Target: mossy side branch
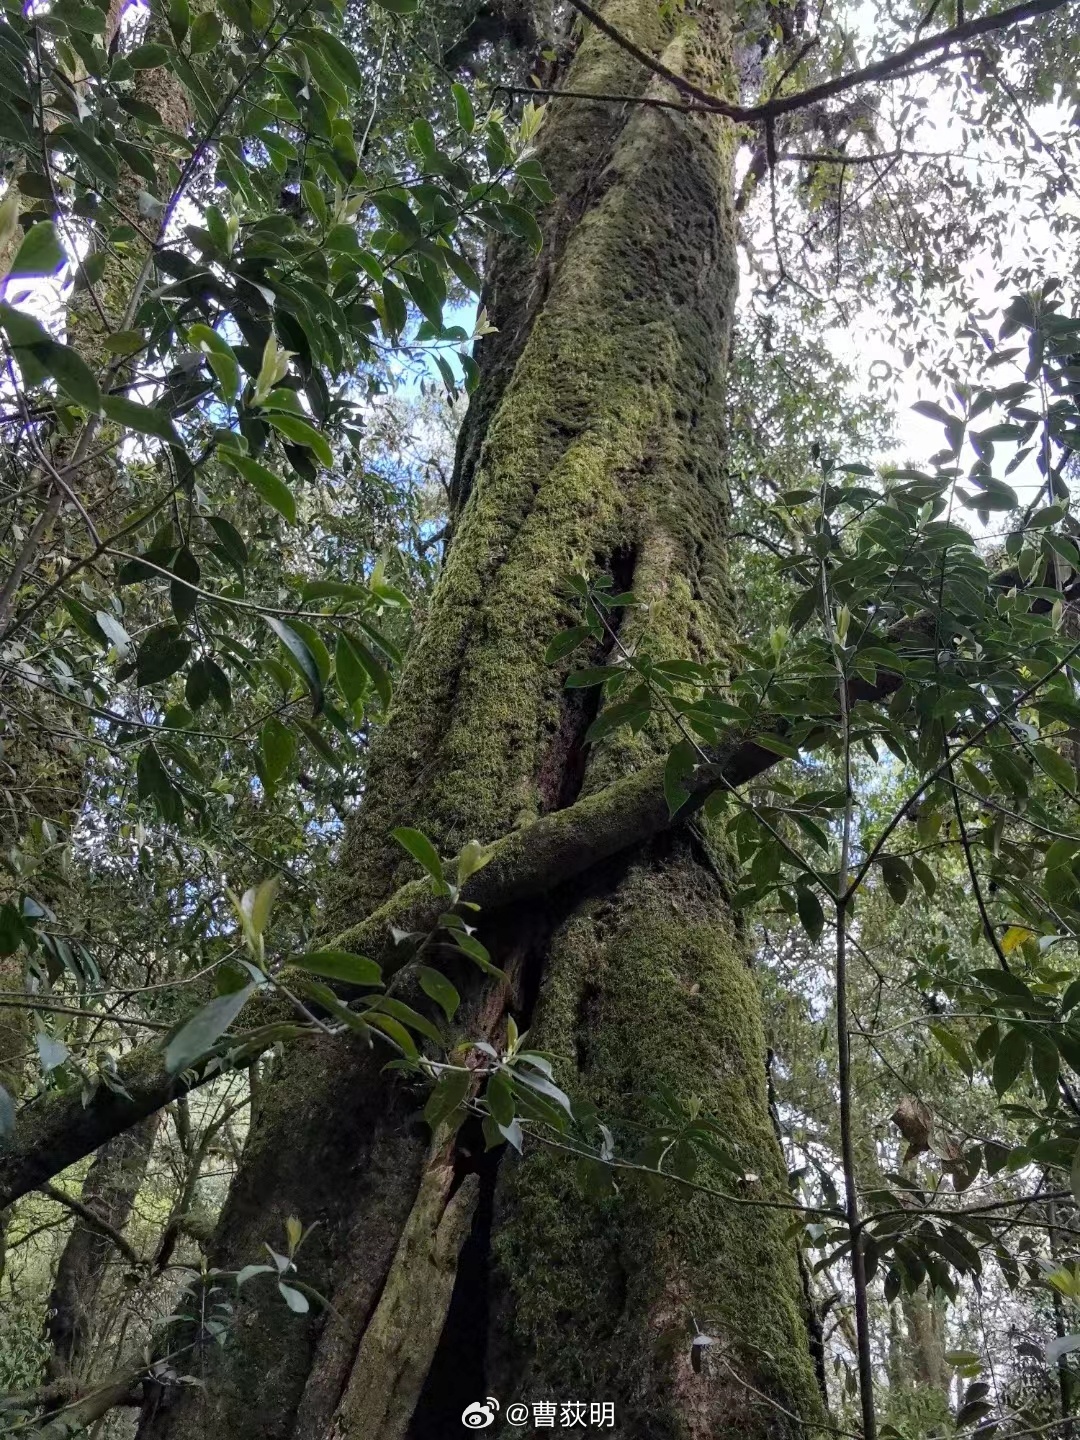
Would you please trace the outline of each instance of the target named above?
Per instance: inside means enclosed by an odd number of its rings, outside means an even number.
[[[753,736],[735,731],[726,745],[712,750],[709,761],[684,781],[690,797],[676,815],[671,815],[662,789],[665,761],[658,760],[561,810],[548,814],[492,844],[488,863],[466,883],[462,896],[489,911],[543,894],[621,852],[685,822],[715,792],[739,788],[774,766],[781,757]],[[58,1094],[36,1099],[20,1111],[15,1136],[0,1154],[0,1208],[8,1205],[177,1097],[212,1077],[199,1068],[175,1077],[167,1072],[158,1043],[137,1046],[118,1062],[118,1078],[126,1094],[103,1086],[86,1107],[77,1093]],[[337,946],[370,955],[391,975],[405,958],[393,939],[391,928],[425,931],[434,927],[445,901],[433,895],[426,880],[404,884],[383,906],[336,938]],[[875,685],[856,680],[851,687],[853,699],[870,702],[883,700],[900,688],[901,676],[880,671]],[[889,638],[895,644],[918,643],[925,633],[927,618],[920,615],[894,626]],[[258,1023],[270,1024],[289,1016],[285,1002],[268,997],[259,1003]],[[992,589],[1009,583],[1012,576],[1007,572],[991,581]],[[757,735],[782,732],[779,726]]]
[[[716,791],[737,789],[778,762],[779,754],[740,732],[685,781],[690,797],[677,815],[671,816],[663,790],[664,760],[658,760],[494,843],[487,864],[467,881],[462,897],[490,910],[543,894],[606,859],[682,823]],[[118,1062],[118,1078],[126,1094],[103,1086],[86,1107],[78,1094],[58,1094],[33,1101],[20,1112],[14,1138],[0,1154],[0,1206],[6,1206],[177,1097],[212,1077],[200,1068],[174,1077],[165,1069],[162,1047],[155,1043],[138,1046]],[[433,929],[446,901],[433,895],[427,881],[413,881],[400,888],[388,902],[335,939],[336,946],[371,956],[391,975],[406,958],[393,939],[391,928],[424,931]],[[269,997],[259,1003],[258,1022],[266,1025],[290,1016],[285,1001]],[[900,677],[881,673],[876,686],[866,685],[860,699],[882,699],[900,686]]]

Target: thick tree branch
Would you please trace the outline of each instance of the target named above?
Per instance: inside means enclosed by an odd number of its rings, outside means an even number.
[[[925,37],[879,61],[791,95],[776,97],[756,106],[742,106],[713,95],[685,77],[679,75],[623,34],[585,0],[570,0],[575,9],[624,50],[702,108],[742,123],[762,122],[834,97],[856,87],[893,78],[914,62],[926,56],[938,54],[957,44],[1004,29],[1062,8],[1073,0],[1028,0],[1002,11],[985,15]]]

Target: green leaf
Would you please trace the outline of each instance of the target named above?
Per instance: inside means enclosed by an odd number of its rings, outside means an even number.
[[[212,697],[224,713],[229,711],[231,704],[231,688],[227,677],[219,665],[208,655],[195,660],[189,669],[185,688],[185,699],[192,709],[196,710]]]
[[[204,324],[196,324],[189,327],[188,337],[205,355],[221,388],[222,394],[226,401],[233,401],[239,393],[241,382],[239,363],[230,345],[212,328]]]
[[[819,940],[824,930],[825,918],[823,909],[815,892],[805,886],[799,886],[796,891],[796,901],[800,921],[809,938],[815,942]]]
[[[504,201],[497,204],[498,211],[512,233],[527,241],[534,253],[539,253],[543,244],[542,232],[532,212],[525,207],[515,202]]]
[[[431,1021],[404,1003],[391,996],[379,996],[364,1012],[366,1018],[371,1018],[374,1012],[391,1016],[405,1026],[428,1039],[437,1047],[442,1048],[444,1041],[443,1037]]]
[[[181,446],[180,438],[171,420],[164,411],[116,395],[106,395],[102,401],[101,408],[107,418],[126,428],[161,439],[170,445]]]
[[[278,886],[277,876],[245,891],[241,901],[240,909],[251,934],[257,937],[263,935],[268,925]]]
[[[459,853],[457,863],[457,882],[459,886],[464,885],[470,876],[482,869],[493,857],[493,851],[487,849],[476,840],[469,840]]]
[[[338,38],[327,30],[305,29],[302,33],[305,38],[317,45],[332,68],[346,84],[356,90],[362,90],[365,85],[365,77],[351,49]]]
[[[381,284],[381,289],[385,319],[390,338],[400,335],[406,325],[408,316],[407,305],[401,289],[388,278],[384,278]]]
[[[295,736],[291,729],[275,716],[270,716],[263,725],[260,734],[260,742],[264,767],[271,784],[280,779],[290,765],[295,754],[296,746]]]
[[[316,726],[297,716],[294,722],[297,728],[316,752],[331,768],[340,773],[343,768],[340,759],[332,747]]]
[[[262,416],[289,441],[313,450],[320,463],[327,469],[333,468],[333,455],[329,442],[309,422],[296,415],[267,410]]]
[[[59,240],[54,224],[50,221],[42,221],[33,225],[26,233],[8,273],[9,280],[33,276],[52,276],[66,263],[66,254]]]
[[[357,680],[357,671],[361,671],[369,678],[377,693],[384,710],[389,707],[392,697],[392,682],[386,669],[368,647],[354,635],[339,631],[337,650],[338,673],[341,677],[341,660],[344,652],[348,652],[345,667],[346,681],[342,688],[346,698],[350,698],[345,686],[355,687]]]
[[[248,551],[243,538],[232,524],[222,516],[208,516],[208,522],[214,531],[227,560],[239,571],[243,571],[248,562]]]
[[[598,741],[624,724],[628,724],[636,731],[648,717],[649,711],[648,706],[637,699],[632,698],[627,700],[607,705],[587,729],[584,739],[590,744]]]
[[[191,642],[183,638],[176,626],[167,625],[154,628],[144,637],[139,646],[136,663],[136,677],[138,685],[150,685],[166,679],[181,669],[189,657],[192,649]]]
[[[515,1081],[522,1083],[546,1098],[551,1100],[565,1111],[567,1115],[572,1117],[572,1110],[569,1099],[561,1089],[545,1076],[533,1073],[522,1067],[517,1067],[514,1072]]]
[[[945,1025],[931,1025],[929,1029],[942,1047],[958,1065],[969,1080],[973,1078],[974,1070],[971,1058],[962,1042]]]
[[[589,628],[583,625],[579,625],[565,631],[554,637],[547,647],[544,658],[547,663],[554,663],[568,655],[582,643],[590,634]]]
[[[331,660],[329,652],[319,633],[306,620],[296,617],[289,621],[291,628],[297,632],[307,645],[316,663],[324,689],[331,674]]]
[[[923,859],[917,856],[913,856],[910,861],[911,867],[928,897],[933,897],[937,886],[937,879],[933,872]]]
[[[472,265],[463,255],[449,247],[440,251],[450,269],[461,283],[474,294],[479,295],[483,287],[481,279]],[[471,361],[471,357],[462,356],[463,361],[467,359]]]
[[[945,410],[941,405],[931,401],[918,401],[911,407],[916,413],[946,425],[950,425],[956,421],[957,417]]]
[[[1046,1097],[1047,1103],[1051,1103],[1057,1091],[1059,1068],[1058,1050],[1052,1040],[1042,1030],[1033,1030],[1029,1036],[1032,1070],[1036,1081]]]
[[[221,459],[237,471],[251,485],[262,500],[273,508],[292,524],[296,523],[297,515],[295,498],[283,480],[265,466],[251,458],[229,449],[222,449],[219,453]]]
[[[488,1080],[484,1096],[490,1114],[500,1126],[509,1126],[515,1118],[514,1096],[508,1076],[503,1071],[496,1071]]]
[[[416,1060],[419,1053],[414,1039],[407,1029],[393,1016],[367,1011],[364,1017],[370,1025],[386,1034],[404,1053],[407,1059]]]
[[[1040,767],[1054,782],[1071,795],[1076,791],[1076,773],[1072,765],[1053,747],[1044,743],[1034,743],[1031,749]]]
[[[169,27],[175,42],[179,45],[186,35],[190,24],[190,11],[189,0],[168,0],[167,9],[167,18]]]
[[[91,612],[82,603],[70,596],[64,596],[63,603],[71,618],[79,630],[91,640],[108,648],[110,641],[101,629],[95,615]]]
[[[693,770],[696,762],[696,753],[692,744],[685,739],[677,742],[670,751],[666,762],[663,777],[663,787],[670,817],[674,817],[689,798],[690,792],[684,783]]]
[[[253,983],[233,992],[217,996],[182,1024],[166,1043],[165,1064],[168,1072],[175,1074],[191,1066],[211,1049],[237,1017],[256,988]]]
[[[222,38],[223,28],[219,17],[211,8],[201,12],[194,21],[191,27],[189,39],[190,52],[194,55],[205,53],[216,47]]]
[[[1062,1016],[1068,1014],[1080,1001],[1080,978],[1070,982],[1062,996],[1061,1007]]]
[[[126,629],[116,616],[108,611],[100,610],[94,615],[98,625],[116,651],[119,658],[125,659],[132,648],[133,643]]]
[[[992,1075],[993,1086],[999,1098],[1003,1096],[1018,1078],[1024,1068],[1028,1053],[1028,1040],[1024,1032],[1014,1026],[1006,1032],[999,1044],[994,1060]]]
[[[183,808],[180,793],[172,781],[153,743],[146,745],[139,755],[136,767],[137,793],[140,800],[149,800],[153,802],[166,823],[179,823],[183,815]]]
[[[430,967],[421,966],[418,972],[420,985],[424,992],[442,1008],[448,1021],[452,1021],[460,1003],[460,996],[456,988],[441,972]]]
[[[360,661],[353,647],[343,632],[338,632],[335,649],[335,671],[338,684],[346,701],[352,706],[362,697],[368,686],[368,673],[366,668]]]
[[[279,1280],[278,1289],[290,1310],[298,1314],[306,1314],[310,1308],[309,1300],[302,1291]]]
[[[443,322],[442,304],[440,299],[422,277],[406,270],[401,270],[401,276],[414,303],[437,332],[441,331]]]
[[[320,976],[352,985],[369,987],[382,985],[382,973],[379,965],[366,957],[335,949],[323,949],[293,959],[293,964]]]
[[[898,905],[902,905],[906,899],[911,887],[912,877],[911,871],[907,864],[896,856],[882,855],[879,861],[886,887],[893,901]]]
[[[104,348],[108,353],[121,356],[125,356],[135,353],[146,346],[146,337],[142,331],[136,330],[127,330],[113,333],[104,340]]]
[[[172,57],[172,53],[165,45],[157,43],[147,43],[136,46],[124,57],[129,65],[136,71],[155,69],[167,65]]]
[[[70,399],[94,415],[100,413],[102,406],[102,397],[97,381],[91,369],[75,350],[65,345],[54,342],[49,348],[47,353],[39,357],[44,367]]]
[[[260,1264],[250,1264],[241,1268],[237,1273],[235,1278],[238,1289],[249,1280],[263,1274],[273,1274],[277,1273],[276,1265]]]
[[[301,593],[304,601],[327,598],[338,598],[348,600],[369,600],[371,592],[366,586],[332,580],[305,581]]]
[[[6,303],[0,303],[0,322],[6,333],[10,344],[16,349],[25,348],[47,347],[55,343],[49,333],[36,318]]]
[[[468,91],[463,84],[455,82],[451,86],[454,102],[457,122],[460,127],[471,135],[475,128],[475,111]]]
[[[280,639],[290,664],[307,684],[311,694],[314,714],[319,714],[324,702],[323,684],[317,663],[307,643],[294,628],[276,617],[265,617],[268,625]]]
[[[441,861],[431,841],[420,831],[410,827],[399,827],[392,831],[393,838],[417,860],[443,891],[448,890]]]
[[[1024,1009],[1035,1011],[1040,1008],[1039,1004],[1030,988],[1017,976],[1002,970],[990,969],[977,969],[971,973],[971,978]]]
[[[424,1117],[433,1132],[462,1110],[471,1088],[471,1078],[469,1072],[463,1069],[445,1070],[440,1076],[424,1108]]]

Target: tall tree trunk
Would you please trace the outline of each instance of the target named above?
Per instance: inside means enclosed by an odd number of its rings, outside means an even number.
[[[77,1218],[59,1259],[50,1298],[46,1328],[53,1345],[51,1367],[53,1378],[86,1376],[94,1362],[95,1313],[110,1266],[126,1263],[106,1235]],[[143,1181],[160,1118],[155,1114],[107,1143],[98,1153],[88,1171],[81,1193],[80,1200],[115,1231],[123,1232]]]
[[[620,639],[658,655],[723,659],[736,627],[724,562],[728,509],[723,473],[723,389],[736,286],[731,126],[716,116],[571,101],[552,103],[538,148],[557,197],[543,218],[545,247],[536,261],[519,241],[500,242],[492,258],[486,301],[498,333],[480,345],[481,380],[461,437],[455,481],[455,539],[425,627],[372,760],[362,815],[348,833],[331,919],[347,930],[408,872],[389,831],[402,821],[422,827],[448,855],[472,838],[489,841],[651,759],[669,738],[653,728],[590,751],[583,738],[593,714],[543,657],[548,640],[573,617],[561,582],[571,570],[607,571],[649,606],[627,614]],[[333,1299],[333,1314],[297,1320],[263,1296],[242,1306],[232,1347],[199,1355],[203,1385],[163,1393],[143,1419],[143,1440],[192,1440],[207,1433],[278,1440],[419,1440],[458,1432],[463,1405],[491,1393],[503,1399],[611,1401],[626,1440],[798,1434],[821,1413],[806,1342],[800,1282],[783,1211],[726,1202],[673,1185],[626,1184],[599,1200],[582,1196],[567,1156],[529,1149],[524,1162],[484,1153],[467,1125],[455,1144],[429,1144],[415,1097],[353,1041],[331,1040],[289,1057],[271,1086],[221,1222],[213,1262],[230,1269],[253,1260],[291,1214],[318,1227],[302,1251],[301,1276]],[[559,1078],[607,1116],[644,1121],[649,1093],[664,1084],[683,1101],[699,1097],[743,1147],[751,1197],[783,1200],[788,1192],[766,1102],[763,1040],[755,985],[729,901],[724,865],[702,836],[660,840],[486,927],[485,940],[512,980],[508,991],[470,989],[467,1033],[502,1040],[508,1008],[537,1044],[566,1057]],[[653,0],[608,0],[604,14],[672,67],[719,92],[731,92],[734,6],[720,0],[667,20]],[[580,42],[564,80],[567,90],[643,96],[650,74],[593,30]]]

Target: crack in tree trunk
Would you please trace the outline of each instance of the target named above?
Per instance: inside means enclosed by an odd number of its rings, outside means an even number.
[[[404,1440],[418,1402],[449,1308],[460,1253],[470,1230],[478,1198],[478,1176],[469,1174],[458,1186],[451,1142],[442,1142],[425,1168],[415,1202],[405,1225],[380,1300],[365,1329],[345,1392],[327,1432],[327,1440],[362,1440],[377,1435],[382,1440]]]

